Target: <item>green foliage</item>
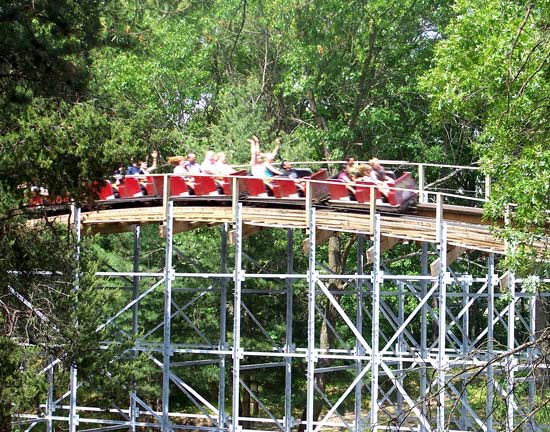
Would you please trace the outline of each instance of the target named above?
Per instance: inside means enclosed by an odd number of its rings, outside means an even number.
[[[3,419],[0,423],[4,428],[10,427],[9,424],[12,411],[11,401],[15,390],[20,387],[20,375],[17,373],[19,368],[19,358],[20,354],[16,343],[3,335],[0,339],[0,380],[3,384],[0,390],[0,419]]]
[[[50,188],[53,193],[71,191],[76,198],[82,194],[84,183],[101,178],[114,165],[107,149],[111,127],[105,115],[92,103],[86,103],[87,86],[91,73],[90,51],[99,44],[100,16],[107,2],[60,0],[30,2],[14,0],[5,2],[0,11],[2,44],[0,48],[0,129],[1,133],[0,146],[1,181],[5,192],[13,195],[12,203],[21,200],[32,183]],[[106,154],[105,158],[97,157]]]
[[[0,414],[1,424],[13,414],[20,412],[32,410],[41,402],[47,388],[47,383],[44,375],[40,376],[40,372],[43,366],[41,355],[41,350],[33,347],[20,347],[14,340],[4,336],[0,336],[0,382],[2,382],[0,389]]]
[[[274,40],[280,42],[280,67],[277,71],[281,78],[274,88],[276,93],[285,104],[286,117],[302,120],[297,124],[297,133],[303,128],[312,128],[318,139],[310,138],[315,143],[320,143],[319,155],[337,158],[349,153],[364,159],[374,156],[417,159],[431,144],[414,145],[409,153],[406,148],[419,141],[408,138],[415,134],[431,141],[421,124],[424,102],[416,87],[416,75],[428,66],[433,39],[423,36],[428,29],[436,30],[441,23],[443,4],[434,5],[429,2],[419,2],[393,7],[385,2],[351,3],[344,5],[340,2],[326,2],[315,7],[299,6],[291,7],[286,1],[273,4],[274,16],[285,15],[280,21],[272,20]],[[287,21],[291,23],[289,37],[284,36]]]
[[[267,110],[262,101],[257,99],[257,95],[261,92],[260,84],[250,77],[241,86],[235,83],[220,91],[216,99],[215,108],[219,113],[219,117],[216,123],[210,126],[210,134],[208,142],[210,148],[221,151],[226,149],[229,160],[242,164],[248,164],[250,160],[250,147],[246,140],[254,134],[266,142],[270,142],[269,135],[270,124],[266,120]],[[270,144],[264,144],[262,150],[271,151]]]
[[[92,103],[84,103],[72,105],[61,103],[53,105],[47,100],[35,98],[14,122],[18,127],[5,135],[2,141],[3,150],[0,154],[0,162],[2,166],[2,181],[17,198],[22,199],[24,193],[28,193],[31,185],[39,185],[46,186],[52,195],[70,192],[71,196],[78,197],[86,191],[86,185],[105,176],[109,169],[114,170],[120,160],[128,159],[132,151],[131,141],[123,126],[118,128]],[[117,131],[116,137],[113,130]]]
[[[41,96],[75,100],[84,92],[89,74],[89,50],[98,43],[99,19],[104,2],[71,0],[41,1],[9,0],[3,3],[0,13],[1,28],[0,37],[3,42],[0,48],[0,95],[0,109],[16,110],[21,103],[29,102],[32,97]]]
[[[446,29],[448,37],[439,43],[435,55],[436,64],[423,81],[425,88],[432,94],[432,112],[436,121],[442,121],[462,130],[464,140],[474,146],[486,173],[490,174],[493,182],[491,201],[486,208],[488,218],[502,217],[509,209],[510,230],[504,232],[516,255],[508,263],[517,271],[528,275],[533,269],[533,256],[539,254],[539,263],[544,263],[547,253],[531,249],[541,235],[548,232],[548,204],[550,200],[550,188],[547,179],[550,173],[550,154],[547,143],[549,132],[546,119],[547,111],[544,95],[550,90],[545,56],[549,46],[547,24],[548,2],[528,3],[490,1],[472,2],[460,1],[455,6],[456,17]]]

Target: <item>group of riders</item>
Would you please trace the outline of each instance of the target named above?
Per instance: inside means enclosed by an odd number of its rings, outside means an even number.
[[[248,175],[263,179],[269,193],[271,180],[275,177],[286,177],[294,180],[298,191],[302,196],[305,189],[302,177],[308,174],[309,170],[296,170],[289,160],[283,160],[279,165],[275,162],[281,146],[280,138],[275,140],[275,145],[272,151],[265,153],[260,151],[260,139],[256,136],[252,136],[248,141],[250,145],[250,164]],[[207,175],[221,178],[236,172],[232,165],[228,163],[225,152],[215,152],[210,150],[205,153],[203,161],[198,162],[196,154],[191,152],[185,156],[172,156],[167,159],[168,164],[173,166],[173,173],[184,177],[189,187],[189,192],[193,195],[193,176],[200,175]],[[357,163],[355,158],[350,156],[340,166],[338,172],[331,177],[346,184],[352,199],[354,194],[354,184],[359,181],[367,181],[376,183],[383,196],[387,194],[388,189],[387,182],[394,180],[393,172],[385,170],[378,160],[374,158],[364,163]],[[126,170],[125,175],[145,176],[152,173],[158,166],[158,152],[151,153],[152,163],[149,167],[146,161],[138,161],[130,165]],[[115,176],[114,187],[123,178],[122,167]]]
[[[305,190],[305,185],[303,177],[312,173],[306,169],[295,169],[289,160],[284,160],[279,164],[275,163],[281,144],[280,139],[275,139],[275,145],[272,151],[265,153],[260,151],[260,139],[256,136],[252,136],[248,141],[250,145],[250,164],[248,175],[263,179],[268,193],[270,192],[270,184],[273,177],[282,177],[294,180],[299,194],[303,197]],[[205,153],[203,161],[198,163],[196,153],[189,153],[185,156],[173,156],[168,158],[166,162],[173,167],[173,173],[182,176],[186,181],[190,195],[193,194],[194,176],[199,175],[213,176],[217,180],[236,172],[232,165],[228,163],[226,153],[209,150]],[[388,188],[386,182],[393,180],[393,173],[385,170],[376,158],[364,163],[357,163],[354,157],[347,157],[332,178],[345,183],[351,199],[354,195],[354,184],[359,181],[368,181],[376,183],[383,196],[387,194]],[[123,183],[126,176],[134,176],[142,182],[143,195],[147,194],[145,186],[146,178],[158,168],[159,153],[154,150],[150,155],[153,162],[149,165],[147,161],[133,161],[126,167],[120,166],[113,175],[113,181],[110,182],[116,197],[118,186]],[[47,196],[47,190],[43,189],[32,191],[42,196]]]

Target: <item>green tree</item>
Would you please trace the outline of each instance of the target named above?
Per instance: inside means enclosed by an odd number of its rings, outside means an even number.
[[[464,140],[475,149],[485,171],[492,177],[491,199],[486,208],[487,215],[492,218],[503,217],[508,210],[510,223],[505,234],[516,252],[508,262],[516,271],[528,274],[548,260],[548,249],[541,241],[541,236],[548,234],[548,211],[550,207],[550,187],[547,180],[550,173],[550,153],[548,142],[550,131],[548,125],[546,96],[550,90],[548,62],[550,43],[547,21],[550,8],[549,2],[516,2],[504,3],[496,1],[473,2],[459,1],[455,6],[456,17],[445,30],[447,37],[438,44],[435,57],[435,67],[424,77],[423,86],[432,98],[433,123],[442,123],[455,130],[460,130]]]
[[[89,76],[89,50],[99,43],[100,15],[105,2],[65,0],[45,1],[9,0],[4,2],[0,11],[0,38],[4,41],[0,49],[0,87],[1,91],[0,108],[16,111],[26,102],[37,96],[51,97],[75,101],[83,96]],[[3,122],[8,120],[5,116]]]
[[[8,43],[0,49],[0,108],[2,137],[0,143],[0,227],[3,241],[0,268],[3,272],[23,271],[6,280],[65,332],[57,334],[58,355],[78,366],[83,377],[100,386],[107,385],[106,364],[115,351],[94,349],[105,335],[94,332],[101,320],[126,300],[121,293],[96,292],[92,281],[82,277],[79,289],[73,293],[76,268],[72,251],[73,240],[66,232],[47,224],[28,231],[25,218],[15,219],[17,205],[27,198],[32,184],[47,186],[52,194],[69,192],[75,198],[85,197],[90,182],[108,177],[114,168],[158,148],[164,156],[215,149],[226,151],[233,163],[248,163],[248,136],[260,135],[266,147],[277,136],[282,137],[282,156],[291,159],[339,159],[348,153],[363,159],[377,156],[386,158],[461,162],[473,159],[470,142],[477,138],[488,112],[485,104],[473,105],[467,129],[453,115],[437,117],[432,111],[434,122],[428,124],[430,84],[418,87],[418,77],[429,69],[435,43],[453,32],[453,25],[443,30],[450,16],[461,12],[435,0],[350,2],[332,0],[321,2],[278,0],[270,2],[233,0],[200,2],[133,0],[103,2],[58,0],[54,1],[11,1],[0,13],[7,25],[0,30]],[[83,255],[80,269],[92,272],[94,261],[122,267],[127,243],[94,238],[93,255]],[[176,240],[183,250],[204,246],[206,267],[215,269],[218,264],[201,231]],[[36,268],[64,274],[54,282],[66,288],[58,303],[55,291],[31,276]],[[346,251],[334,237],[327,255],[335,272],[344,272]],[[211,331],[217,324],[212,320],[213,300],[197,313],[197,320]],[[54,325],[42,323],[30,309],[25,316],[42,339]],[[121,361],[120,370],[110,378],[118,385],[128,381],[131,367]],[[281,316],[272,310],[267,319],[274,329],[273,338],[281,338]],[[277,266],[284,250],[261,256],[264,265]],[[18,342],[28,342],[20,326],[12,331],[5,327],[3,333]],[[140,366],[154,395],[154,374]],[[267,234],[260,236],[258,250],[274,240]],[[162,267],[162,262],[152,258],[147,267]],[[24,309],[11,297],[12,312]],[[0,292],[11,296],[5,280]],[[493,71],[479,71],[479,76],[492,76]],[[187,263],[177,262],[178,269],[186,269]],[[282,379],[273,374],[271,382]],[[15,364],[6,356],[6,365]]]
[[[20,206],[28,200],[32,185],[47,187],[52,195],[69,193],[77,202],[89,194],[91,182],[102,178],[133,147],[127,146],[130,129],[113,117],[105,107],[92,100],[87,88],[92,75],[90,51],[101,43],[100,17],[107,2],[58,0],[54,1],[7,1],[0,8],[0,33],[4,42],[0,48],[0,255],[2,323],[0,329],[2,344],[0,354],[2,389],[0,393],[0,423],[5,431],[12,412],[36,408],[37,397],[45,388],[45,376],[39,373],[49,355],[60,359],[65,366],[81,364],[85,347],[97,346],[100,337],[92,331],[79,338],[78,332],[92,327],[100,309],[77,308],[79,304],[103,306],[86,278],[80,278],[79,290],[75,289],[78,270],[87,271],[89,262],[84,255],[76,266],[75,241],[68,228],[40,220],[41,214],[39,210],[26,214]]]
[[[548,1],[533,2],[456,1],[454,8],[455,17],[445,30],[445,37],[436,48],[433,69],[423,78],[423,87],[432,99],[432,119],[435,124],[442,124],[475,152],[485,172],[491,176],[492,184],[490,200],[485,207],[486,216],[492,219],[503,218],[506,222],[505,229],[501,233],[508,242],[510,252],[502,262],[503,266],[526,278],[524,289],[536,291],[545,288],[533,282],[531,275],[548,275],[550,251],[548,247],[550,198],[550,157],[547,96],[550,89],[548,60],[550,56],[550,34],[548,24],[550,5]],[[547,333],[547,302],[537,297],[537,321],[535,325],[538,338],[533,342],[543,357],[548,354]],[[533,417],[549,403],[543,396],[526,419]]]
[[[115,118],[101,105],[90,100],[88,88],[91,77],[91,51],[102,43],[101,17],[108,2],[60,0],[52,1],[15,1],[7,1],[0,10],[0,34],[5,42],[0,48],[0,163],[0,181],[5,192],[12,194],[15,200],[23,201],[32,184],[48,187],[53,194],[71,192],[73,197],[81,197],[86,185],[100,179],[134,150],[128,134],[131,130]]]

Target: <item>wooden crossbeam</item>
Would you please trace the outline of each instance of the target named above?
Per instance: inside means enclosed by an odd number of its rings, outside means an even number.
[[[248,225],[244,224],[246,225],[243,225],[243,231],[242,235],[243,239],[251,236],[256,234],[265,228],[266,227]],[[235,239],[236,231],[232,229],[229,233],[229,238],[228,238],[230,246],[235,244]]]
[[[461,255],[466,251],[466,248],[459,246],[452,246],[448,248],[446,256],[447,261],[447,265],[451,264]],[[439,273],[440,269],[440,258],[431,263],[430,268],[431,275],[435,277]]]
[[[382,236],[381,240],[380,249],[380,253],[383,253],[389,250],[395,246],[399,241],[399,239],[394,237],[390,237]],[[367,250],[367,260],[368,264],[373,262],[374,250],[374,245]]]
[[[315,236],[315,240],[316,246],[320,245],[327,241],[335,232],[336,231],[330,230],[316,229]],[[309,239],[307,238],[303,241],[302,246],[303,250],[305,254],[309,253]]]

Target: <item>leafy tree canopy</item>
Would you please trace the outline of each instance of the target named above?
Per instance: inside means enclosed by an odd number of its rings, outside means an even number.
[[[550,2],[504,2],[490,1],[459,1],[454,5],[456,17],[445,30],[447,37],[438,44],[435,54],[435,65],[424,78],[424,88],[431,93],[433,119],[461,131],[479,156],[484,169],[492,178],[492,198],[487,208],[487,216],[492,217],[503,216],[508,209],[512,229],[506,234],[518,253],[515,258],[520,258],[525,251],[527,260],[517,260],[517,270],[532,271],[534,261],[533,252],[527,247],[540,241],[540,235],[549,233],[550,157],[547,95],[550,90],[548,59],[550,55],[550,34],[548,24]]]

